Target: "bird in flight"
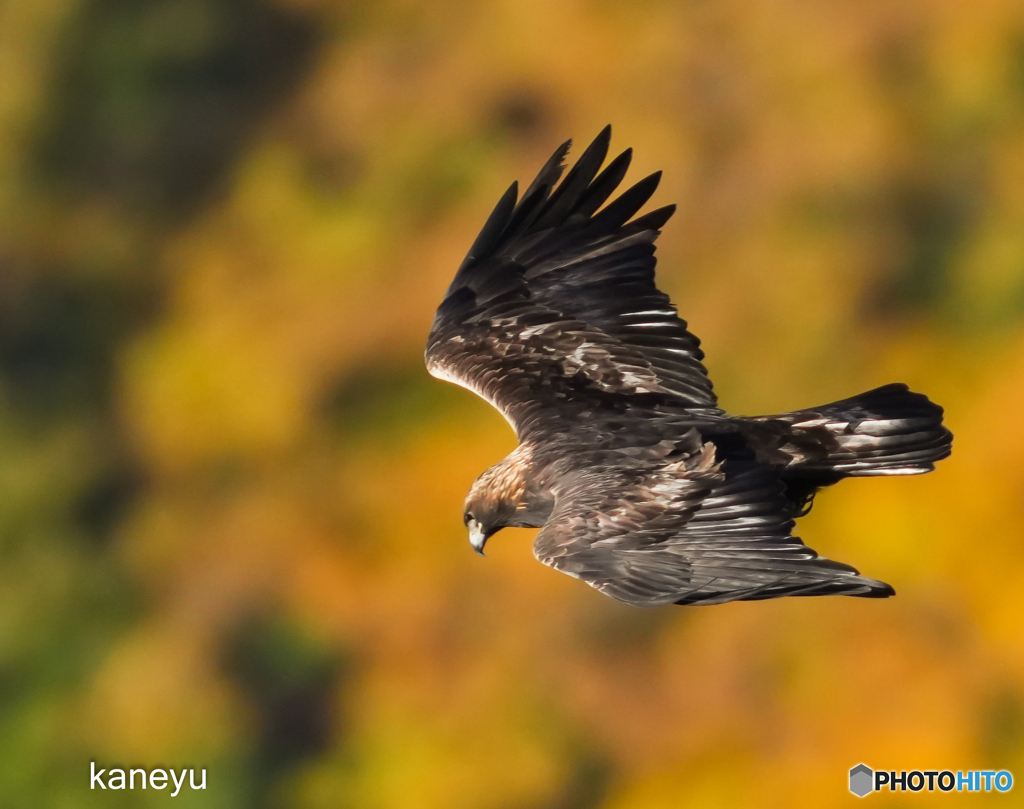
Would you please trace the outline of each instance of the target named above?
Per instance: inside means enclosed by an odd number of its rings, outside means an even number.
[[[560,181],[571,141],[560,146],[520,198],[516,182],[502,196],[457,272],[436,313],[425,354],[429,373],[473,391],[502,412],[521,442],[511,454],[479,475],[466,498],[464,516],[473,548],[482,553],[487,539],[504,526],[539,527],[533,550],[540,561],[626,603],[639,606],[708,604],[789,596],[842,595],[880,598],[895,594],[890,585],[861,575],[853,567],[821,557],[792,534],[796,518],[808,512],[815,491],[849,477],[921,474],[951,453],[952,434],[942,425],[942,408],[902,384],[891,384],[830,404],[772,416],[732,417],[718,406],[696,337],[655,282],[655,240],[675,209],[670,205],[636,217],[659,183],[660,172],[643,179],[605,205],[623,180],[632,155],[628,149],[603,168],[612,133],[607,126]]]

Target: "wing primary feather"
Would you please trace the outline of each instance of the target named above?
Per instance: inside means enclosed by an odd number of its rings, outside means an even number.
[[[572,144],[572,140],[570,138],[558,147],[523,194],[524,200],[530,197],[537,189],[546,186],[549,190],[554,187],[564,170],[564,159]]]
[[[546,203],[534,225],[539,228],[553,227],[561,223],[574,209],[597,174],[607,155],[611,134],[611,126],[607,125],[587,148]]]
[[[660,181],[662,172],[658,171],[641,180],[622,194],[601,211],[595,215],[587,226],[587,230],[595,234],[610,233],[622,226],[643,206],[655,191]]]
[[[523,195],[512,216],[503,239],[506,242],[511,242],[529,228],[542,206],[550,190],[550,186],[542,185]]]
[[[649,230],[659,231],[674,214],[677,208],[676,204],[671,204],[650,212],[629,223],[629,228],[639,231]]]
[[[612,161],[590,185],[582,197],[572,214],[588,219],[612,194],[624,178],[632,159],[632,149],[627,149]]]
[[[463,262],[463,267],[477,259],[485,256],[492,252],[500,242],[515,211],[518,194],[518,183],[514,181],[501,198],[488,218],[467,254]]]

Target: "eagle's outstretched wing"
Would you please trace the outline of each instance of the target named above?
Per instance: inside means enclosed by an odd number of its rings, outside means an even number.
[[[632,605],[713,604],[736,600],[759,600],[782,596],[840,594],[883,598],[894,593],[889,585],[859,575],[855,568],[820,557],[793,534],[792,506],[784,495],[785,488],[775,470],[749,461],[714,463],[714,446],[708,443],[688,460],[662,469],[641,482],[623,479],[620,486],[602,472],[583,472],[576,486],[560,497],[548,522],[533,545],[537,558],[558,570],[581,579],[607,595]]]
[[[655,190],[661,174],[646,177],[599,211],[621,182],[632,155],[627,149],[598,174],[607,152],[611,131],[606,127],[559,184],[568,141],[557,150],[518,202],[516,183],[502,197],[466,257],[437,312],[427,345],[426,360],[430,373],[473,390],[498,408],[521,435],[544,416],[544,408],[563,397],[661,395],[686,407],[718,410],[698,342],[654,280],[654,241],[675,207],[667,206],[630,221]]]

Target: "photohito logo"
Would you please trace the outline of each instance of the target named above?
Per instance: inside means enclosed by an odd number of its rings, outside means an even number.
[[[862,798],[873,792],[881,791],[884,787],[890,791],[932,792],[936,790],[947,792],[955,791],[960,792],[1007,792],[1013,787],[1013,775],[1007,770],[952,771],[948,770],[898,771],[873,770],[865,764],[860,763],[849,770],[849,791]]]

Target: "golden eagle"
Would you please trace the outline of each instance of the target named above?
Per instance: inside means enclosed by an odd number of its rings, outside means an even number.
[[[559,183],[570,141],[559,147],[519,200],[515,182],[502,197],[466,256],[436,313],[425,354],[429,373],[474,391],[502,412],[521,442],[510,455],[481,474],[468,493],[463,516],[474,548],[482,553],[487,538],[505,526],[541,527],[533,548],[538,560],[632,605],[693,604],[832,594],[882,598],[895,594],[888,584],[859,575],[855,568],[819,556],[792,533],[795,518],[806,513],[816,490],[847,477],[920,474],[951,453],[952,434],[942,425],[942,408],[898,383],[830,404],[774,416],[734,417],[719,409],[698,343],[666,295],[655,286],[655,239],[675,208],[669,205],[633,219],[658,186],[660,172],[645,178],[605,205],[621,183],[632,155],[628,149],[603,168],[611,135],[607,126]]]

